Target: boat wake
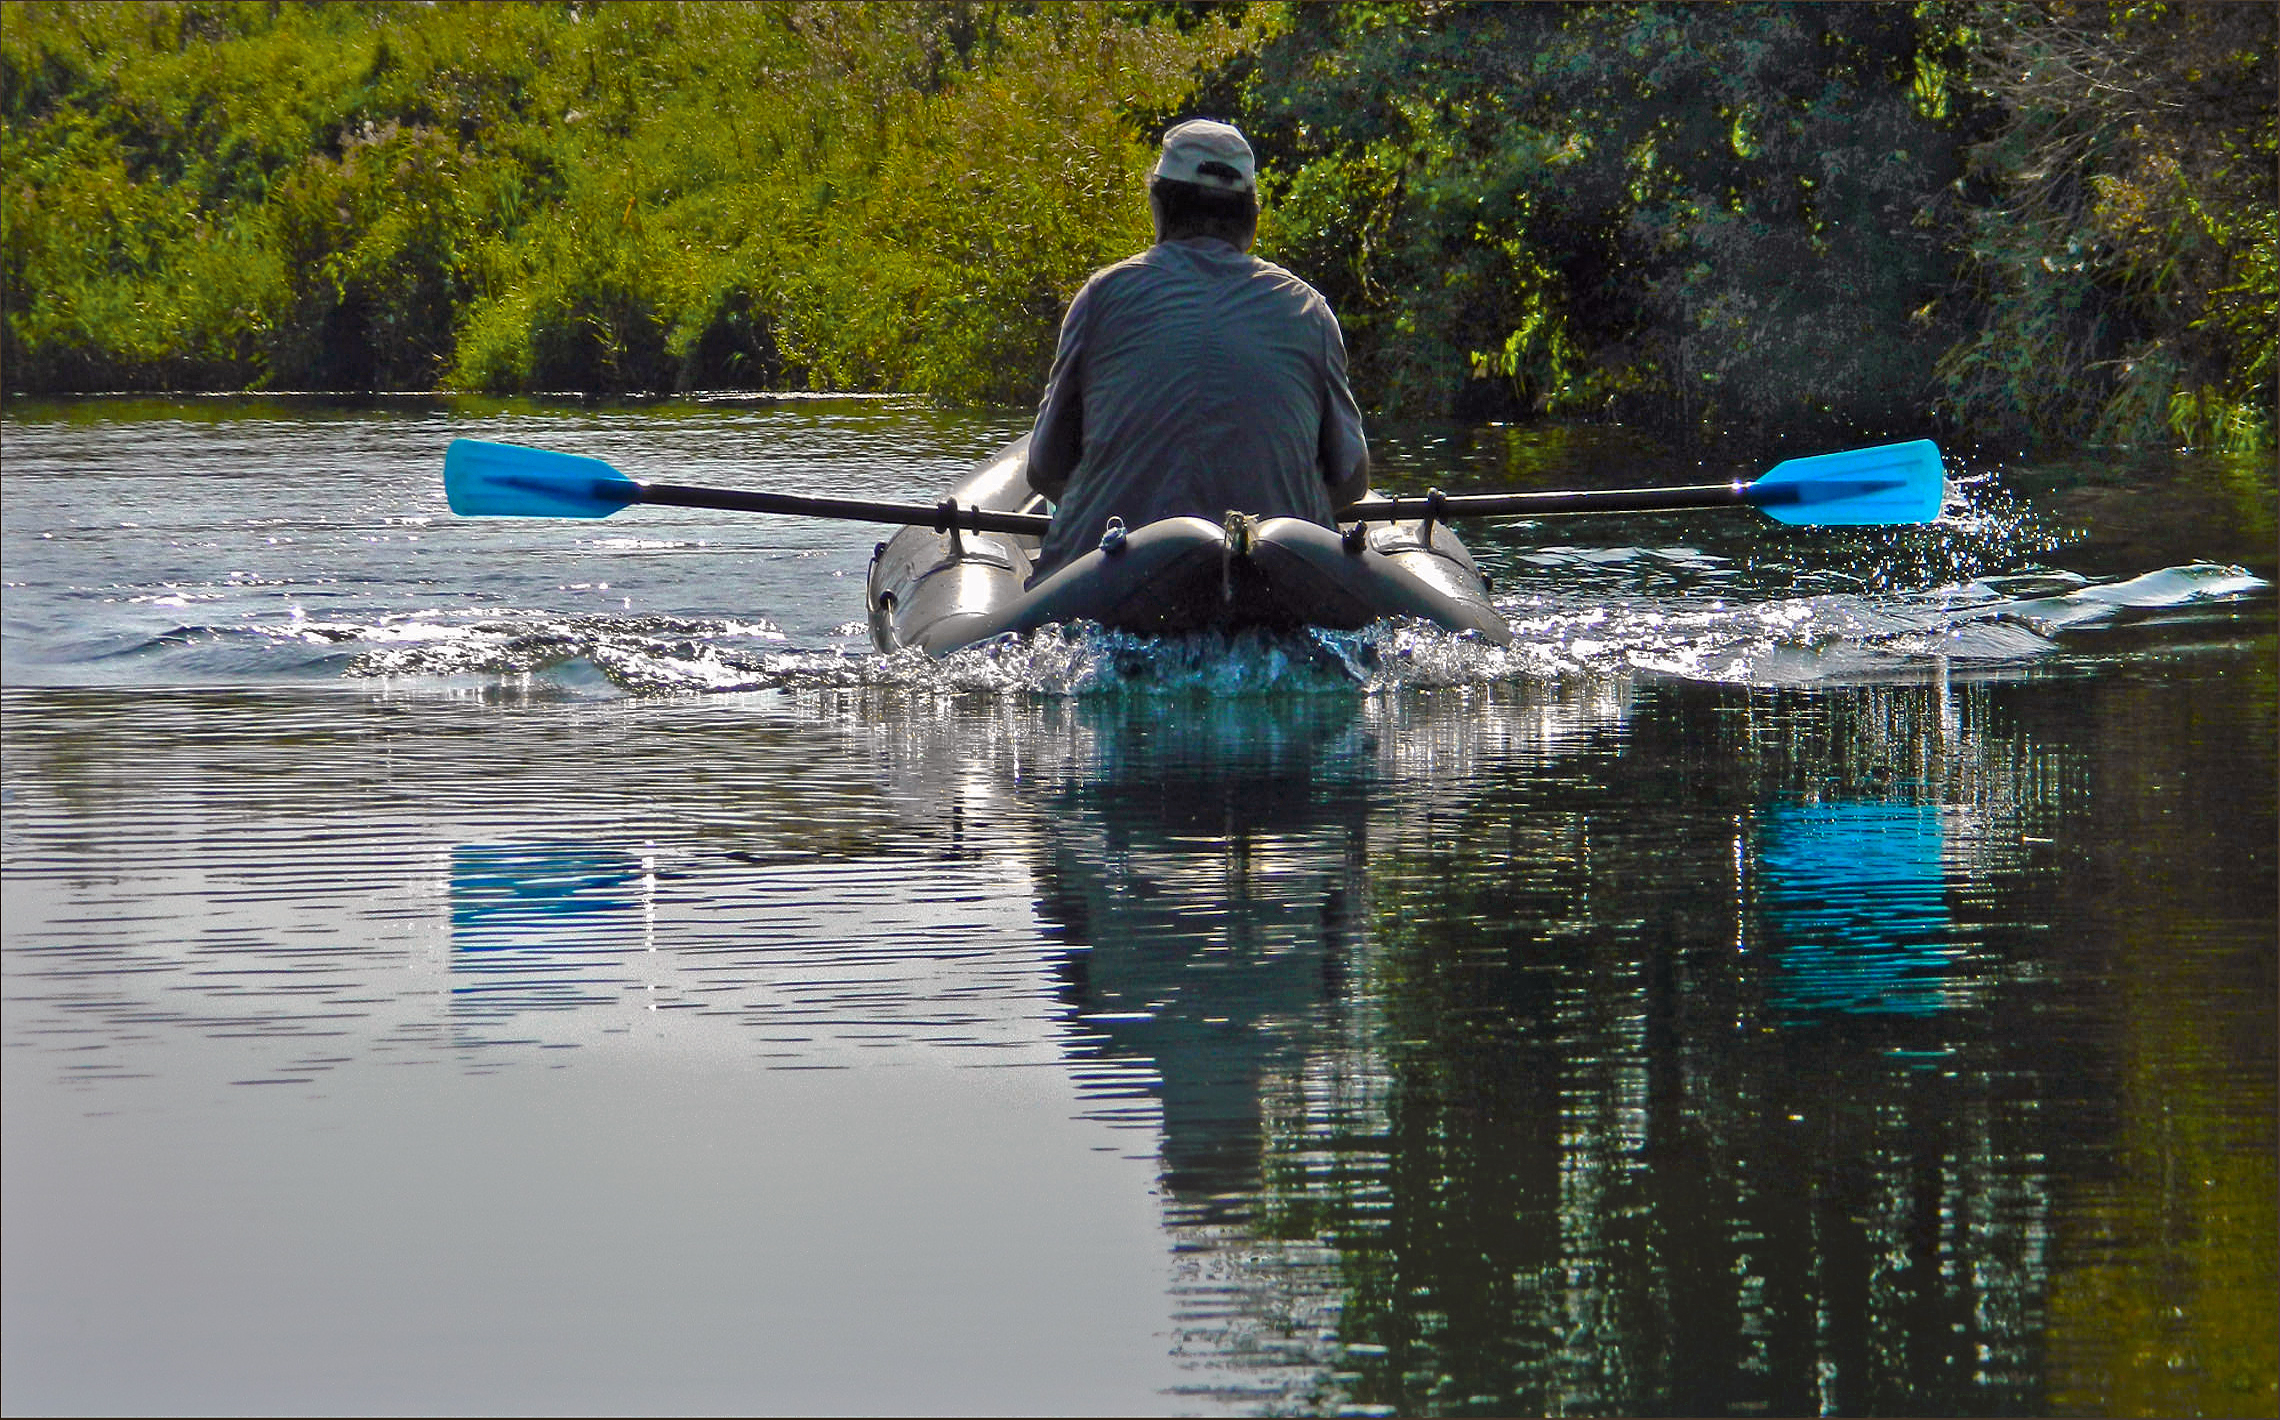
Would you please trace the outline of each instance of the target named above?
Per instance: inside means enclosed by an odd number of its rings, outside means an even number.
[[[1515,633],[1506,647],[1416,622],[1382,623],[1363,630],[1146,637],[1079,624],[986,642],[935,660],[913,650],[883,655],[854,646],[798,647],[770,622],[597,615],[498,614],[458,620],[421,616],[368,627],[310,622],[261,634],[320,646],[328,669],[358,678],[525,678],[565,691],[646,696],[758,690],[887,689],[927,695],[1242,695],[1342,693],[1639,676],[1751,686],[1917,679],[1936,674],[1999,674],[2216,640],[2229,642],[2270,622],[2273,585],[2239,567],[2197,563],[2103,584],[2064,571],[1993,575],[1911,592],[1843,591],[1760,599],[1706,592],[1612,594],[1607,588],[1517,593],[1499,602]]]
[[[2067,572],[1993,576],[1912,593],[1835,593],[1759,601],[1649,598],[1576,601],[1544,596],[1502,608],[1516,633],[1507,674],[1547,676],[1634,673],[1738,684],[1780,684],[1908,678],[1934,671],[1991,671],[2064,660],[2144,643],[2115,638],[2124,628],[2146,628],[2181,644],[2205,627],[2232,631],[2261,604],[2268,619],[2272,585],[2236,566],[2193,564],[2101,585]]]

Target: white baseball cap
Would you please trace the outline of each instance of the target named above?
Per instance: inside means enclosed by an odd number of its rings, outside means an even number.
[[[1255,155],[1241,133],[1230,124],[1197,118],[1177,125],[1165,133],[1160,156],[1152,176],[1229,192],[1256,193]]]

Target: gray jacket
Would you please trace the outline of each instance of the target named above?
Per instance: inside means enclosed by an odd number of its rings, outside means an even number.
[[[1167,242],[1094,273],[1069,306],[1029,451],[1029,482],[1057,504],[1039,565],[1040,577],[1095,546],[1111,515],[1132,526],[1189,513],[1216,521],[1229,510],[1333,522],[1332,488],[1366,475],[1367,449],[1359,412],[1347,380],[1345,350],[1337,321],[1320,294],[1290,272],[1212,238]]]

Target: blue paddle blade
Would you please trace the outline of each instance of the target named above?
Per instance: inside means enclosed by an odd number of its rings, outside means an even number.
[[[1775,520],[1794,525],[1885,525],[1935,521],[1943,504],[1944,485],[1940,452],[1931,440],[1916,441],[1789,460],[1781,463],[1746,488],[1745,498]]]
[[[454,440],[447,449],[443,474],[448,504],[454,513],[464,516],[605,517],[640,499],[640,486],[601,459],[465,438]]]

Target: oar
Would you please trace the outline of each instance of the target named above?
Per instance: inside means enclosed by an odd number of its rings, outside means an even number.
[[[590,457],[462,438],[447,447],[444,476],[448,504],[457,515],[604,518],[634,503],[784,514],[928,527],[1042,535],[1050,522],[1045,515],[989,511],[944,500],[936,505],[890,503],[855,499],[780,494],[634,481],[604,461]]]
[[[1807,525],[1874,525],[1928,522],[1938,517],[1943,493],[1940,453],[1932,441],[1919,441],[1788,460],[1754,481],[1661,488],[1488,494],[1365,498],[1344,512],[1346,518],[1369,522],[1502,516],[1541,516],[1751,506],[1784,523]],[[448,503],[457,514],[602,518],[634,503],[788,514],[928,527],[1043,535],[1050,522],[1045,515],[990,511],[945,500],[935,506],[636,482],[600,459],[506,444],[458,438],[447,449],[444,474]]]
[[[1347,509],[1344,516],[1364,521],[1662,511],[1751,506],[1784,523],[1802,525],[1889,525],[1931,522],[1940,514],[1944,491],[1941,457],[1933,441],[1916,441],[1787,460],[1754,481],[1658,488],[1447,495],[1436,490],[1423,496],[1367,498]]]

